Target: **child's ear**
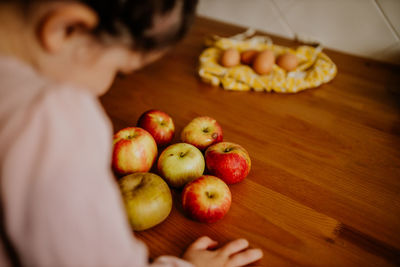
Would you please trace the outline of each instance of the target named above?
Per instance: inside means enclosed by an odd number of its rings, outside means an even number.
[[[40,43],[45,50],[52,53],[59,51],[67,40],[78,30],[89,31],[98,25],[98,18],[96,13],[91,9],[83,4],[75,3],[66,3],[49,10],[43,17],[39,24],[38,35]]]

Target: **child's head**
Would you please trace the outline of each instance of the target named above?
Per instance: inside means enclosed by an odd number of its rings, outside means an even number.
[[[1,14],[12,20],[8,24],[0,23],[0,52],[12,54],[30,63],[46,76],[59,81],[69,81],[88,88],[96,94],[101,94],[107,89],[118,72],[131,72],[158,58],[173,44],[184,36],[192,20],[197,0],[56,0],[52,1],[46,0],[0,0]]]

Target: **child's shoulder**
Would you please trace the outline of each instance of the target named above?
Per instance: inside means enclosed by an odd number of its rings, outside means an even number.
[[[0,113],[4,112],[8,109],[14,109],[13,111],[31,106],[39,108],[44,106],[55,111],[67,111],[71,114],[82,111],[89,111],[94,108],[95,114],[102,113],[101,106],[96,96],[85,89],[73,84],[64,83],[60,83],[50,80],[36,72],[34,68],[14,58],[0,55],[0,97],[1,105]]]
[[[0,58],[0,142],[0,146],[10,143],[8,139],[18,136],[20,132],[32,131],[32,129],[40,129],[54,135],[58,134],[64,138],[70,139],[88,136],[95,131],[98,138],[105,140],[111,136],[111,125],[97,98],[84,89],[70,84],[53,82],[39,75],[31,68],[15,60],[9,58],[5,59]]]

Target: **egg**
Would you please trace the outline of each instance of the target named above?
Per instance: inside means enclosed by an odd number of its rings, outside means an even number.
[[[239,51],[233,48],[232,48],[225,50],[222,54],[220,60],[221,65],[225,67],[233,67],[239,64],[240,62],[240,55]]]
[[[248,65],[251,65],[253,62],[258,53],[258,51],[256,50],[247,50],[241,53],[241,63]]]
[[[274,53],[270,50],[265,50],[261,52],[255,57],[252,67],[253,66],[254,71],[261,75],[267,74],[271,71],[273,66],[275,62],[275,58]]]
[[[277,65],[287,71],[291,71],[295,69],[298,65],[298,58],[292,53],[284,53],[277,58]]]

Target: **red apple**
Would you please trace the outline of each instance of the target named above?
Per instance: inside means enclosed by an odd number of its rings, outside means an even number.
[[[215,119],[206,116],[202,116],[194,119],[187,125],[183,128],[181,135],[181,139],[183,142],[191,144],[202,150],[206,149],[209,146],[215,143],[221,142],[223,139],[222,129]]]
[[[231,193],[228,186],[220,179],[214,176],[204,175],[187,184],[182,193],[182,204],[185,211],[190,217],[201,222],[212,223],[222,219],[229,210],[231,203]]]
[[[175,130],[175,127],[172,118],[166,113],[162,111],[158,110],[149,110],[142,114],[138,121],[137,125],[142,128],[148,131],[152,135],[156,142],[158,146],[164,146],[169,144],[173,138]]]
[[[251,167],[251,163],[250,158],[248,153],[242,146],[229,142],[221,142],[212,146],[211,146],[206,150],[205,155],[207,169],[209,170],[210,174],[214,175],[222,179],[228,184],[232,184],[237,183],[241,181],[247,176],[249,172]]]
[[[157,145],[152,136],[144,129],[137,127],[129,127],[121,130],[116,133],[113,138],[113,146],[114,146],[112,158],[112,166],[115,172],[119,174],[127,174],[137,172],[148,172],[151,168],[157,156]]]
[[[203,155],[199,149],[192,145],[185,143],[178,143],[169,146],[163,151],[159,157],[157,165],[159,173],[167,182],[170,186],[175,187],[181,187],[187,183],[199,177],[203,174],[205,168],[205,164]]]

